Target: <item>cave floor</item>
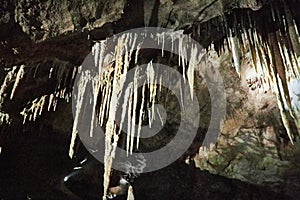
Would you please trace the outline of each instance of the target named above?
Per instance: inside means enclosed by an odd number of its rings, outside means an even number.
[[[13,134],[8,136],[2,146],[2,152],[0,155],[0,199],[6,200],[23,199],[79,199],[64,189],[62,182],[64,176],[71,172],[73,167],[79,162],[79,158],[71,160],[68,156],[69,138],[57,133],[44,133],[31,133]],[[154,199],[158,200],[171,199],[185,200],[186,199],[196,200],[201,199],[291,199],[291,198],[273,190],[269,187],[256,186],[236,180],[232,180],[222,177],[210,174],[206,172],[202,172],[191,165],[181,164],[180,162],[176,162],[171,165],[161,170],[141,175],[133,184],[135,198],[146,200]],[[122,196],[115,199],[126,199],[126,196]],[[99,180],[99,188],[102,189],[101,183]],[[81,199],[90,199],[84,197]]]

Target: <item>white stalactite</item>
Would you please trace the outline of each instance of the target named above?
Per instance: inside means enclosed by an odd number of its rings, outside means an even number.
[[[24,73],[24,70],[25,66],[23,65],[21,65],[17,73],[16,78],[11,94],[10,99],[12,99],[14,95],[16,89],[20,81],[23,77]]]
[[[20,113],[23,117],[23,124],[25,124],[28,115],[29,117],[28,121],[35,121],[37,116],[42,114],[42,113],[44,106],[47,95],[43,95],[42,97],[34,99],[31,103],[31,106],[28,108],[24,108]]]
[[[197,48],[198,47],[194,46],[192,47],[191,48],[191,56],[189,62],[189,64],[187,72],[187,77],[190,88],[190,92],[191,98],[193,101],[194,87],[194,73],[195,67],[198,63],[197,56],[198,53]]]
[[[118,134],[117,134],[115,122],[117,109],[119,105],[118,104],[122,91],[125,79],[123,79],[126,75],[128,69],[124,67],[123,53],[129,53],[124,51],[124,47],[127,43],[129,38],[124,35],[118,39],[118,43],[115,49],[115,59],[116,59],[114,71],[113,86],[110,100],[109,111],[108,119],[106,124],[105,139],[105,145],[104,168],[104,176],[103,185],[104,191],[103,196],[103,200],[106,200],[107,192],[110,180],[110,176],[113,160],[115,156],[115,152],[118,140]],[[113,138],[114,143],[111,144]],[[128,67],[130,66],[125,66]]]
[[[51,67],[49,71],[49,75],[48,78],[50,79],[52,77],[53,67]]]
[[[132,118],[131,120],[132,116],[131,118],[132,114],[132,106],[133,102],[132,104],[133,95],[134,94],[130,93],[128,104],[129,104],[127,114],[127,134],[126,147],[127,157],[129,154],[130,145],[131,133],[131,126]]]
[[[133,104],[132,115],[131,124],[130,141],[130,154],[132,155],[134,144],[135,129],[136,123],[136,117],[137,109],[136,111],[137,103],[138,87],[138,69],[136,69],[135,74],[133,86]]]
[[[93,107],[91,115],[92,119],[91,117],[90,137],[93,137],[94,123],[94,121],[96,113],[96,109],[95,109],[97,104],[98,94],[98,93],[100,86],[100,81],[98,75],[96,75],[96,76],[92,78],[92,85],[93,93],[92,91],[93,101],[93,105],[92,105]]]
[[[8,114],[6,113],[0,112],[0,125],[5,124],[3,123],[10,124],[10,118]]]
[[[231,48],[234,64],[235,69],[239,76],[240,76],[241,68],[240,61],[240,57],[239,53],[238,44],[237,37],[235,36],[230,36],[230,40]]]
[[[1,84],[0,93],[0,108],[1,108],[4,101],[5,95],[5,91],[9,85],[13,80],[13,79],[15,76],[15,72],[17,68],[15,65],[7,74],[2,85]]]
[[[138,130],[137,133],[137,141],[136,146],[138,150],[139,147],[139,143],[140,135],[142,124],[143,118],[142,118],[144,114],[144,110],[145,96],[145,89],[146,85],[144,82],[142,89],[142,100],[140,109],[139,114]]]
[[[127,200],[134,200],[134,197],[133,190],[132,186],[129,186],[128,189]]]
[[[69,154],[70,158],[72,158],[74,154],[74,148],[75,142],[77,135],[78,124],[80,113],[81,115],[81,110],[84,97],[86,88],[88,81],[90,81],[91,77],[90,78],[90,73],[89,71],[85,71],[81,77],[78,83],[78,93],[76,101],[75,118],[74,120],[72,133],[70,145],[69,150]]]

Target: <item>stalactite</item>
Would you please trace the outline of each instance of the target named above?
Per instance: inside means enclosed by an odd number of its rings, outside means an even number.
[[[196,60],[198,59],[198,53],[197,48],[198,47],[194,46],[192,47],[191,48],[191,55],[189,61],[189,66],[187,70],[187,76],[190,89],[191,100],[192,99],[193,101],[194,87],[194,73],[195,67],[198,63],[200,61]]]
[[[287,36],[289,44],[290,42],[290,47],[288,53],[290,57],[290,60],[294,60],[292,61],[293,65],[292,65],[295,75],[299,78],[300,78],[299,74],[300,68],[300,63],[298,63],[298,57],[300,57],[300,40],[298,31],[297,26],[294,19],[293,18],[291,12],[287,6],[285,2],[283,2],[284,6],[284,9],[286,16],[287,23],[288,27],[287,28],[288,32]]]
[[[178,39],[178,57],[179,61],[178,59],[179,66],[181,66],[183,70],[183,79],[184,81],[186,80],[185,71],[186,73],[186,68],[187,56],[186,43],[184,42],[184,38],[181,34]]]
[[[276,37],[277,36],[278,37],[279,36],[273,33],[272,33],[270,34],[269,35],[269,54],[271,58],[271,72],[273,79],[273,91],[275,92],[277,99],[277,101],[283,123],[284,126],[291,141],[292,144],[293,142],[293,134],[291,131],[290,122],[291,118],[295,120],[297,127],[297,121],[292,111],[291,100],[289,94],[287,78],[286,76],[287,74],[286,72],[287,66],[285,66],[282,59],[285,56],[280,54],[280,47],[281,45]]]
[[[139,139],[144,113],[145,106],[147,106],[148,111],[149,127],[152,123],[157,112],[163,124],[163,120],[158,110],[155,106],[157,91],[157,84],[160,83],[159,92],[161,88],[162,77],[157,77],[153,67],[152,60],[147,66],[147,77],[148,84],[143,83],[142,90],[141,105],[138,111],[138,89],[137,84],[139,73],[136,69],[132,85],[127,85],[124,89],[124,82],[121,77],[126,77],[127,71],[131,62],[131,58],[135,56],[134,63],[137,63],[141,44],[136,44],[137,36],[133,34],[126,34],[120,38],[113,54],[115,63],[107,66],[93,82],[93,92],[94,104],[101,92],[101,103],[98,110],[99,114],[98,118],[101,126],[107,118],[105,126],[105,134],[104,177],[103,184],[104,192],[103,199],[105,199],[110,179],[111,169],[119,136],[124,126],[124,122],[127,116],[127,134],[126,147],[127,155],[132,154],[136,143],[136,148],[139,148]],[[284,105],[288,99],[286,93],[286,78],[287,74],[286,67],[292,65],[287,51],[288,47],[281,46],[276,50],[274,45],[282,45],[276,35],[269,41],[265,42],[258,32],[250,15],[248,15],[249,27],[241,27],[245,32],[238,33],[238,28],[235,27],[234,36],[226,25],[225,29],[229,34],[230,44],[233,55],[235,69],[239,75],[241,63],[240,65],[239,45],[243,45],[246,50],[248,41],[249,44],[253,63],[258,73],[263,73],[271,83],[278,82],[275,88],[283,122],[288,132],[289,136],[291,136],[288,120],[289,116],[284,109]],[[194,76],[194,71],[198,61],[198,50],[195,46],[189,47],[183,35],[165,33],[159,35],[157,43],[162,45],[162,50],[161,55],[164,56],[165,42],[170,39],[172,43],[172,48],[178,49],[178,62],[181,67],[184,81],[187,79],[190,89],[192,100],[193,98]],[[95,62],[100,68],[104,63],[103,58],[106,56],[101,44],[96,43],[93,53],[95,58]],[[116,113],[119,107],[121,108],[121,117],[118,131],[115,123],[116,117]],[[285,62],[281,66],[277,66],[279,61],[277,57],[281,55]],[[185,91],[180,87],[181,104],[183,101]],[[150,95],[146,99],[146,86]],[[75,128],[78,120],[75,116],[74,124]],[[271,58],[272,68],[267,58]],[[133,47],[138,47],[134,54]],[[188,64],[186,56],[190,55]],[[80,101],[80,96],[79,94],[76,101]],[[275,13],[273,18],[277,20]],[[150,37],[154,38],[154,34]],[[92,106],[96,107],[96,103]],[[81,103],[77,102],[78,106]],[[119,105],[120,101],[123,104]],[[247,22],[243,23],[248,25]]]
[[[243,53],[244,52],[245,52],[247,48],[246,45],[246,38],[245,34],[246,30],[244,29],[243,28],[243,33],[241,35],[241,39],[243,47],[242,55]]]
[[[128,189],[127,200],[134,200],[134,198],[133,189],[131,185],[128,187]]]
[[[116,113],[118,105],[124,84],[124,79],[122,82],[121,78],[126,76],[129,65],[124,65],[123,53],[128,54],[124,48],[124,46],[128,44],[130,37],[123,35],[124,36],[118,39],[118,43],[115,49],[115,59],[116,59],[114,71],[113,86],[112,90],[110,103],[109,108],[110,108],[108,118],[106,125],[105,138],[105,144],[104,167],[104,175],[103,186],[104,190],[103,197],[104,200],[106,199],[107,192],[110,180],[110,174],[113,160],[115,156],[115,152],[117,144],[119,138],[116,129],[115,121],[116,117]],[[110,143],[113,139],[113,144]],[[128,57],[125,58],[129,59]]]
[[[253,37],[251,37],[252,35],[252,30],[250,29],[249,28],[246,32],[248,43],[249,41],[250,53],[251,51],[252,62],[256,70],[257,70],[257,61],[256,57],[255,44],[253,40]]]
[[[84,97],[87,84],[90,79],[91,79],[89,71],[85,71],[85,73],[81,76],[79,81],[78,84],[78,93],[76,99],[75,118],[74,120],[72,133],[70,145],[69,150],[69,156],[72,158],[74,154],[74,148],[75,142],[77,135],[78,125],[79,117],[81,113],[81,109]]]
[[[42,113],[44,106],[47,95],[43,95],[42,97],[34,99],[31,103],[31,106],[28,108],[24,108],[20,113],[23,117],[23,124],[25,124],[27,117],[28,116],[29,116],[28,120],[31,121],[35,121],[37,116],[42,114]]]
[[[234,35],[239,37],[240,44],[236,45],[238,49],[250,49],[252,61],[258,75],[259,74],[263,74],[264,78],[263,90],[266,91],[265,84],[272,87],[272,91],[276,94],[282,120],[285,128],[291,140],[293,139],[291,128],[292,123],[296,125],[299,132],[300,129],[300,120],[291,104],[291,98],[289,94],[289,88],[290,80],[295,78],[299,80],[299,60],[300,60],[296,52],[300,41],[297,27],[291,12],[284,1],[283,3],[284,9],[280,9],[270,6],[270,14],[266,14],[262,15],[266,22],[272,23],[264,25],[258,21],[261,17],[254,16],[248,11],[245,16],[247,18],[241,17],[238,22],[236,16],[233,20],[233,28],[230,28],[225,18],[224,19],[224,27],[227,32],[227,36],[230,40],[230,48],[235,45],[231,37],[234,31]],[[238,24],[242,28],[235,28]],[[278,26],[279,30],[273,29]]]
[[[52,77],[53,67],[51,67],[49,71],[49,75],[48,78],[50,79]]]
[[[149,85],[149,101],[152,104],[151,109],[152,107],[151,112],[148,112],[149,116],[149,124],[150,128],[155,116],[155,109],[154,104],[155,106],[156,90],[156,79],[154,70],[153,66],[152,61],[148,64],[147,69],[147,77]]]
[[[227,19],[225,15],[223,15],[222,18],[223,22],[223,26],[224,32],[226,36],[224,40],[224,44],[225,42],[226,44],[227,49],[230,49],[230,45],[228,44],[230,44],[228,40],[228,36],[230,35],[229,32],[230,32],[228,23]]]
[[[129,155],[130,143],[131,136],[132,132],[131,130],[132,126],[131,127],[132,118],[133,102],[132,103],[133,95],[134,94],[130,93],[128,104],[129,104],[127,114],[128,114],[127,119],[128,120],[127,123],[127,133],[126,148],[127,156]]]
[[[184,94],[183,87],[181,87],[184,83],[183,84],[181,79],[180,81],[180,103],[183,110],[184,108]]]
[[[165,34],[163,31],[162,36],[162,43],[161,54],[163,58],[164,56],[164,52],[165,38]],[[159,37],[158,36],[158,38],[159,38]]]
[[[4,101],[5,95],[5,91],[9,85],[11,82],[12,84],[13,79],[15,76],[15,72],[17,68],[15,65],[7,74],[2,85],[1,84],[0,93],[0,108],[1,108]]]
[[[270,6],[273,23],[274,22],[276,21],[274,8],[272,4]]]
[[[137,105],[138,85],[137,80],[139,75],[138,74],[138,67],[135,72],[135,75],[133,83],[133,105],[132,114],[131,125],[131,129],[130,136],[131,134],[130,143],[130,153],[131,155],[133,151],[134,141],[135,131],[136,117],[137,109],[136,111]]]
[[[277,91],[276,94],[278,105],[280,112],[282,121],[285,128],[287,132],[287,134],[292,144],[293,144],[293,133],[291,131],[290,123],[289,121],[288,114],[285,108],[284,107],[284,97],[282,97],[282,88],[280,91],[281,80],[279,76],[279,74],[276,78]]]
[[[139,50],[140,52],[141,46],[143,44],[138,44],[137,47],[135,54],[135,64],[137,64],[138,60]]]
[[[93,92],[92,93],[93,103],[93,107],[94,109],[92,109],[91,118],[92,116],[91,120],[90,133],[90,137],[93,137],[94,124],[95,114],[96,116],[96,111],[95,107],[96,108],[98,96],[99,89],[100,87],[100,83],[99,76],[97,75],[92,78],[92,88]]]
[[[283,61],[284,55],[280,54],[280,48],[281,44],[279,42],[280,38],[277,37],[279,37],[277,33],[275,40],[276,39],[277,40],[276,44],[273,45],[274,51],[276,70],[281,80],[281,85],[283,89],[282,95],[283,97],[283,99],[286,103],[289,109],[290,107],[291,109],[291,104],[290,99],[287,82],[288,78],[287,76],[288,74],[286,73],[287,65],[286,67]]]
[[[6,113],[0,112],[0,125],[5,124],[3,123],[10,124],[10,118],[8,114]]]
[[[140,109],[139,114],[138,130],[137,133],[137,139],[136,146],[138,150],[139,146],[139,143],[140,135],[142,124],[142,119],[143,121],[142,117],[144,113],[144,109],[145,97],[145,89],[146,85],[144,82],[142,89],[142,100]]]
[[[130,98],[132,87],[130,86],[128,86],[125,91],[124,98],[123,97],[124,101],[122,106],[121,119],[119,126],[120,126],[119,133],[120,134],[122,130],[124,121],[125,120],[125,116],[127,112],[128,104],[128,102]]]
[[[53,103],[54,98],[54,94],[50,94],[49,99],[48,107],[47,110],[50,111],[51,106]]]
[[[232,31],[231,33],[230,40],[232,56],[233,56],[234,65],[235,69],[239,76],[240,76],[241,67],[240,62],[240,58],[238,44],[237,36],[233,36]]]
[[[107,113],[108,115],[109,108],[108,108],[110,101],[111,89],[111,85],[109,80],[105,81],[105,83],[107,83],[104,87],[104,89],[102,89],[103,97],[102,96],[102,101],[99,111],[99,121],[101,126],[103,125],[104,119],[106,115]]]
[[[24,70],[25,66],[23,65],[22,64],[18,71],[16,75],[16,79],[11,93],[10,99],[12,99],[14,95],[16,89],[20,81],[23,77],[24,73]]]
[[[157,108],[157,113],[159,118],[161,122],[162,127],[164,125],[164,121],[162,115],[160,113],[159,108]]]

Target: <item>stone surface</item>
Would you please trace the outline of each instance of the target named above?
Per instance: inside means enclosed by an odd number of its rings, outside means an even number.
[[[97,1],[92,0],[90,1],[73,1],[75,2],[67,1],[41,1],[21,0],[16,3],[14,20],[21,26],[23,31],[29,35],[34,41],[42,41],[48,38],[64,35],[77,31],[91,30],[92,29],[99,28],[107,23],[116,21],[121,18],[125,4],[125,0],[117,0],[109,1],[105,0]]]
[[[227,117],[223,121],[221,128],[221,134],[216,144],[210,149],[201,148],[195,158],[196,166],[203,170],[207,170],[212,173],[257,184],[264,184],[284,181],[286,173],[290,170],[297,170],[297,163],[292,158],[294,153],[297,152],[297,147],[290,144],[284,130],[277,105],[275,96],[270,90],[266,84],[260,87],[254,88],[250,87],[246,80],[236,78],[232,78],[235,72],[230,67],[229,56],[224,56],[228,62],[222,62],[222,67],[227,99]],[[245,79],[253,79],[252,74],[253,66],[249,65],[244,65],[245,73]]]

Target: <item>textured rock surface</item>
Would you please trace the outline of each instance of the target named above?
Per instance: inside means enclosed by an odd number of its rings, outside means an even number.
[[[209,149],[201,148],[195,158],[196,166],[203,170],[207,170],[213,173],[257,184],[264,184],[284,181],[286,174],[290,172],[297,173],[299,164],[293,158],[298,151],[298,147],[290,144],[284,130],[277,105],[275,96],[265,84],[259,85],[259,78],[254,76],[250,72],[255,68],[250,65],[243,65],[246,74],[245,79],[240,80],[235,77],[235,73],[231,68],[230,55],[224,54],[225,59],[221,64],[223,72],[227,98],[227,116],[224,120],[221,126],[221,134],[216,144]]]
[[[105,0],[101,1],[73,1],[75,2],[67,1],[42,1],[20,0],[22,1],[17,1],[15,11],[15,21],[21,26],[23,31],[29,35],[34,41],[42,41],[50,37],[54,37],[77,31],[89,30],[91,29],[100,28],[103,24],[116,21],[121,18],[125,4],[125,0],[117,0],[109,1]]]
[[[182,28],[187,25],[190,25],[194,23],[204,22],[218,16],[224,15],[224,13],[229,11],[235,8],[249,8],[253,10],[258,10],[263,6],[263,2],[255,0],[244,0],[232,1],[224,0],[220,1],[216,0],[206,0],[202,1],[188,0],[180,0],[176,1],[170,0],[161,0],[159,9],[158,13],[159,17],[158,18],[160,26],[164,26],[172,28]]]

